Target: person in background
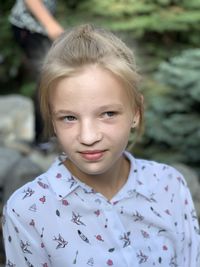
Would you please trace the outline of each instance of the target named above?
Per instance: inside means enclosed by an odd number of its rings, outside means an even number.
[[[52,43],[64,30],[61,24],[57,21],[55,17],[56,7],[56,0],[17,0],[14,5],[9,16],[9,20],[12,26],[12,29],[15,39],[21,48],[24,54],[24,64],[31,78],[37,83],[39,76],[41,64],[43,59],[46,54]],[[34,97],[33,95],[35,107],[35,144],[37,145],[42,149],[48,148],[49,142],[43,142],[42,136],[43,124],[40,113],[38,102],[38,91],[36,86]]]
[[[28,266],[43,267],[84,267],[88,266],[99,267],[156,267],[200,267],[200,235],[197,217],[189,189],[183,176],[171,166],[150,160],[138,159],[126,150],[131,130],[140,135],[142,130],[144,101],[139,89],[140,76],[137,69],[133,52],[117,37],[110,32],[88,25],[81,25],[67,31],[56,40],[48,52],[41,72],[40,89],[41,111],[44,119],[46,132],[51,136],[55,135],[63,151],[48,170],[13,193],[4,207],[3,214],[3,233],[7,262],[7,266],[24,267]]]

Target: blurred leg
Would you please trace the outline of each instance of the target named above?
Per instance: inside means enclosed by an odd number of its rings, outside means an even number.
[[[50,47],[52,42],[45,36],[41,34],[31,32],[25,29],[21,29],[15,26],[12,27],[12,28],[14,36],[17,42],[21,48],[25,56],[25,62],[24,62],[26,69],[28,72],[32,80],[36,82],[36,87],[35,92],[33,96],[35,115],[35,143],[39,143],[48,140],[43,140],[42,136],[43,126],[42,118],[41,118],[39,105],[38,92],[38,86],[40,71],[42,64],[44,58],[47,52]]]

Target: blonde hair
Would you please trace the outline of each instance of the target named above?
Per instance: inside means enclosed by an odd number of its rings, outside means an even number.
[[[140,78],[136,67],[134,55],[131,49],[130,49],[116,36],[110,32],[92,26],[87,24],[88,25],[82,25],[65,32],[55,41],[47,54],[46,58],[45,58],[41,72],[40,87],[40,108],[44,123],[44,128],[46,135],[51,136],[54,134],[52,122],[50,100],[50,91],[55,88],[56,84],[60,79],[72,76],[83,69],[85,66],[93,64],[97,65],[100,67],[109,71],[118,77],[123,81],[129,95],[131,103],[136,111],[139,112],[140,118],[138,126],[138,132],[141,132],[143,119],[143,108],[142,97],[138,90],[138,85]]]

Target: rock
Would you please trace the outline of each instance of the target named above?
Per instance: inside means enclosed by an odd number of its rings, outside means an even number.
[[[13,165],[10,172],[9,173],[5,179],[3,191],[3,201],[4,203],[15,190],[23,185],[28,182],[32,180],[42,173],[42,172],[41,168],[34,163],[29,159],[26,157],[21,157],[17,164]]]
[[[2,147],[0,147],[0,187],[2,187],[4,186],[5,178],[6,178],[8,173],[9,173],[12,166],[16,165],[16,163],[20,161],[21,155],[16,151],[8,148]]]
[[[32,100],[28,98],[20,95],[10,95],[6,96],[0,96],[0,119],[1,117],[0,124],[0,143],[6,144],[14,140],[22,140],[32,142],[34,138],[34,118],[33,105]]]
[[[4,203],[13,192],[27,182],[33,179],[42,173],[42,169],[35,163],[30,160],[29,158],[24,156],[18,152],[9,148],[0,148],[0,187],[2,188],[3,194],[2,199]]]
[[[9,142],[4,144],[5,146],[6,144],[6,147],[19,152],[20,153],[24,155],[26,155],[30,154],[33,148],[32,149],[32,145],[31,143],[17,140],[9,140]]]
[[[43,172],[47,171],[47,170],[53,162],[55,159],[57,155],[55,152],[47,154],[43,155],[45,154],[38,152],[40,151],[34,150],[33,150],[28,157],[30,157],[28,158],[38,166],[40,167]]]

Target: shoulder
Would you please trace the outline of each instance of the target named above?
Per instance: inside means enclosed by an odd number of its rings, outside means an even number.
[[[147,189],[145,190],[151,191],[168,190],[168,188],[174,188],[173,192],[174,191],[178,190],[178,191],[183,189],[187,187],[187,184],[184,177],[183,176],[178,170],[171,166],[167,164],[151,160],[141,159],[134,158],[132,155],[128,155],[131,161],[131,171],[135,177],[136,180],[138,184],[142,185]]]
[[[139,173],[140,173],[140,177],[148,177],[148,178],[151,182],[160,183],[168,183],[166,182],[174,183],[174,184],[186,186],[186,182],[183,176],[178,170],[171,166],[167,164],[154,161],[150,160],[138,159],[136,159],[137,164]]]
[[[27,183],[18,189],[10,196],[5,205],[5,207],[8,217],[10,214],[10,216],[14,215],[18,217],[23,214],[24,219],[25,219],[27,215],[27,211],[32,209],[33,210],[36,205],[36,203],[41,202],[42,202],[42,198],[44,195],[44,189],[46,194],[49,190],[45,190],[49,188],[48,181],[46,177],[45,173],[37,177],[32,181]]]
[[[27,183],[21,187],[12,194],[7,201],[5,206],[5,210],[8,216],[14,216],[21,219],[26,220],[30,219],[29,216],[34,216],[34,214],[42,214],[49,212],[49,207],[56,205],[57,201],[61,199],[60,192],[66,190],[66,183],[65,179],[59,179],[62,173],[64,178],[67,174],[67,170],[63,167],[61,159],[57,156],[52,164],[46,172],[37,177],[32,181]]]
[[[190,198],[190,192],[184,177],[180,172],[173,167],[169,165],[150,160],[134,159],[135,165],[132,171],[136,181],[135,184],[136,192],[144,196],[152,203],[156,204],[158,209],[160,209],[166,213],[173,214],[173,216],[177,216],[183,211],[183,207],[185,207],[185,200],[187,203]],[[189,206],[192,207],[192,205]]]

